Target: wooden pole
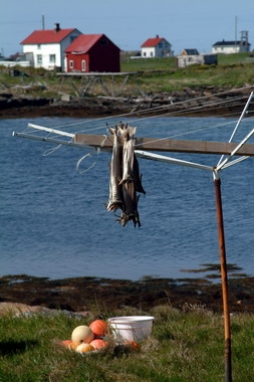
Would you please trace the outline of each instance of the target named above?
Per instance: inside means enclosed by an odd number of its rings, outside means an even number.
[[[224,318],[225,345],[225,382],[232,382],[232,373],[231,350],[231,342],[230,319],[229,307],[228,288],[227,266],[226,257],[226,252],[224,232],[223,214],[221,192],[221,182],[220,178],[215,178],[214,182],[215,190],[216,209],[218,232],[218,240],[220,256],[221,277],[222,285],[223,310]]]
[[[168,139],[150,138],[146,137],[142,138],[138,136],[135,140],[135,150],[166,152],[177,152],[201,154],[208,154],[231,155],[232,151],[238,149],[233,155],[242,156],[254,156],[254,144],[245,144],[240,147],[238,143],[219,142],[209,141],[176,140]],[[81,145],[88,145],[94,147],[102,147],[106,149],[112,149],[113,144],[113,140],[112,136],[84,134],[74,134],[74,142]]]

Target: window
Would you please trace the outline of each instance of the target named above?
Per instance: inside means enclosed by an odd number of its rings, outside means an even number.
[[[153,52],[150,52],[150,57],[153,57]]]
[[[161,41],[159,44],[158,42],[158,47],[161,48],[163,47],[163,45]]]
[[[86,71],[86,60],[82,60],[81,64],[82,68],[82,71]]]
[[[41,48],[41,44],[38,44],[37,47],[39,51]]]
[[[56,55],[54,54],[50,54],[49,57],[49,61],[51,64],[55,64],[56,62]]]
[[[101,41],[100,39],[100,45],[106,45],[107,44],[107,40],[102,39]]]
[[[42,56],[43,55],[39,54],[37,56],[37,65],[42,65]]]
[[[69,67],[72,71],[74,68],[74,64],[73,60],[70,60],[69,63]]]

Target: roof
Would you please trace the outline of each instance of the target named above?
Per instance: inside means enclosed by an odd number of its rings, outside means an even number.
[[[199,55],[199,53],[197,49],[184,49],[184,53],[185,51],[187,55]]]
[[[65,49],[65,53],[66,52],[87,53],[98,41],[104,37],[114,45],[117,46],[112,42],[103,34],[81,34]],[[117,48],[120,50],[118,47]]]
[[[140,46],[143,47],[155,47],[162,41],[166,39],[160,37],[156,37],[154,38],[149,38]]]
[[[54,30],[56,29],[46,30],[36,30],[33,32],[26,38],[21,42],[22,45],[39,44],[59,43],[75,30],[77,29],[73,28],[70,28],[68,29],[61,29],[58,31]]]
[[[242,45],[251,45],[248,41],[242,40],[237,41],[233,40],[234,41],[229,41],[221,40],[223,41],[219,41],[212,45],[215,46],[225,46]]]

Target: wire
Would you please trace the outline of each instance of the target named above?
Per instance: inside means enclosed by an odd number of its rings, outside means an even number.
[[[146,116],[130,120],[130,123],[140,122],[141,121],[150,120],[158,118],[158,115],[152,115],[147,116],[145,114],[155,113],[155,111],[162,111],[166,108],[168,109],[187,102],[190,103],[196,102],[200,100],[207,99],[211,97],[221,96],[227,94],[233,93],[242,89],[246,89],[246,87],[243,88],[235,89],[230,92],[226,91],[207,96],[203,96],[195,98],[192,100],[186,100],[177,102],[172,105],[167,105],[159,106],[152,108],[140,111],[140,113]],[[238,101],[247,98],[247,95],[242,95],[229,100],[227,100],[210,102],[209,104],[191,107],[185,110],[175,111],[168,111],[164,114],[160,114],[159,117],[168,116],[182,116],[191,112],[203,111],[203,109],[209,107],[210,112],[212,108],[216,108],[220,105],[226,104]],[[204,128],[204,127],[190,131],[181,133],[177,132],[176,134],[172,135],[162,138],[156,138],[151,142],[156,142],[165,140],[170,138],[193,134],[198,132],[216,128],[229,125],[234,123],[236,121],[226,121],[228,122],[218,124]],[[115,116],[105,117],[100,118],[96,119],[90,119],[87,121],[83,121],[78,123],[74,123],[62,125],[59,127],[69,127],[73,126],[77,127],[77,125],[83,125],[87,123],[93,123],[98,122],[105,121],[109,119],[115,119],[120,118],[124,116],[129,116],[133,114],[137,115],[137,112],[130,112]],[[98,130],[105,129],[105,125],[97,127],[93,127],[89,129],[84,130],[85,133]],[[62,145],[60,145],[55,148],[56,149],[45,151],[44,156],[52,153]],[[230,114],[225,114],[225,116],[230,117],[239,113],[232,113]],[[174,119],[174,125],[181,121],[176,122]],[[52,134],[59,136],[53,132],[49,134]],[[108,137],[104,134],[105,139]],[[82,159],[81,157],[81,162],[86,156]],[[78,168],[80,164],[78,161]],[[254,112],[250,111],[249,114]],[[139,145],[135,146],[138,147]]]
[[[211,98],[218,97],[228,94],[233,94],[231,93],[237,92],[248,89],[248,88],[252,89],[254,87],[251,85],[243,87],[239,88],[228,91],[219,92],[214,94],[203,96],[197,97],[193,99],[189,99],[177,102],[173,104],[167,105],[156,106],[152,108],[147,109],[138,111],[139,110],[135,110],[127,113],[120,114],[115,116],[103,117],[86,121],[83,121],[79,123],[75,122],[70,124],[65,125],[61,125],[58,127],[63,127],[83,125],[93,122],[93,123],[97,122],[104,121],[114,118],[115,119],[140,114],[140,115],[151,114],[155,112],[159,112],[165,110],[165,108],[169,109],[174,107],[179,106],[185,103],[190,103],[199,101]],[[186,109],[187,110],[173,111],[168,111],[164,114],[160,114],[160,117],[172,115],[176,116],[187,114],[191,111],[195,111],[199,110],[200,112],[205,108],[209,107],[209,111],[211,106],[215,107],[223,104],[238,101],[247,98],[247,94],[233,99],[214,102],[209,105],[202,105]],[[97,127],[87,130],[83,130],[86,132],[99,130],[105,128],[105,126],[101,126]],[[145,117],[141,120],[148,119],[157,118],[158,115]],[[130,122],[134,122],[137,120],[133,120]],[[140,117],[138,120],[140,121]]]

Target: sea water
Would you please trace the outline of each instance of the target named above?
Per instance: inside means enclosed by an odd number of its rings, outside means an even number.
[[[147,194],[140,196],[139,211],[142,228],[134,228],[131,221],[123,229],[114,214],[106,211],[109,189],[109,170],[110,154],[101,150],[90,150],[21,138],[13,137],[12,132],[25,132],[28,122],[70,132],[107,135],[107,125],[119,122],[117,118],[105,120],[88,119],[38,118],[34,119],[0,119],[0,142],[1,178],[0,199],[1,208],[0,235],[0,276],[11,274],[24,274],[54,278],[89,276],[132,279],[136,280],[145,276],[160,277],[190,277],[194,274],[183,271],[203,268],[202,264],[219,264],[219,257],[213,172],[151,160],[139,159],[140,171],[143,175],[143,185]],[[240,267],[249,275],[254,274],[254,192],[253,159],[249,158],[220,172],[222,184],[222,194],[227,261]],[[158,118],[121,119],[137,127],[136,137],[151,137],[156,140],[165,138],[197,140],[228,141],[238,120],[222,118]],[[211,166],[215,166],[221,158],[216,155],[162,153],[168,156]],[[240,142],[253,127],[252,119],[246,119],[241,123],[233,141]],[[77,170],[75,165],[84,157]],[[53,135],[43,133],[44,137]]]

